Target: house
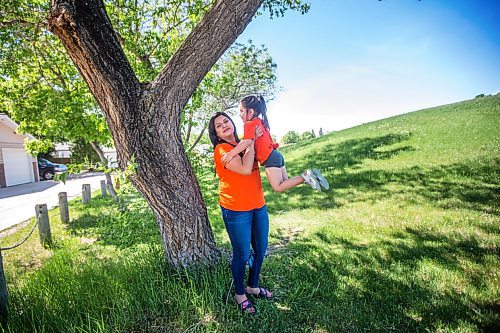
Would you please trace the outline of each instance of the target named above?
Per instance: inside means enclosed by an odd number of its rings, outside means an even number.
[[[113,147],[104,147],[103,150],[103,152],[105,156],[108,161],[108,167],[117,168],[118,168],[117,155],[116,149]]]
[[[19,134],[15,132],[19,124],[16,123],[5,114],[0,114],[0,188],[21,184],[39,181],[38,168],[36,159],[28,154],[24,147],[24,142],[25,138],[33,139],[32,135]]]
[[[55,143],[55,150],[52,154],[51,161],[56,163],[60,163],[67,164],[71,163],[72,145],[67,143]],[[115,147],[101,147],[102,150],[109,163],[108,167],[118,167],[117,160],[117,153]]]
[[[58,163],[67,164],[71,163],[71,150],[72,146],[70,144],[66,143],[57,143],[53,146],[55,151],[51,154],[51,162]]]

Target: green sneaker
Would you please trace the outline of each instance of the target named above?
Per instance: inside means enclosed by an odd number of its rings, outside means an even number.
[[[312,173],[319,183],[324,189],[329,190],[329,184],[326,178],[324,177],[319,169],[311,169]]]

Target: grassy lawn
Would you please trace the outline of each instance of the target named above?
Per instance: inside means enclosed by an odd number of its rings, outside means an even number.
[[[500,96],[492,96],[407,114],[333,133],[282,149],[291,176],[308,167],[320,167],[331,183],[331,191],[318,193],[302,186],[285,193],[273,193],[265,180],[266,198],[271,216],[270,250],[263,267],[261,283],[275,292],[275,301],[257,300],[258,314],[252,317],[239,314],[231,295],[231,276],[227,259],[210,268],[194,268],[188,271],[174,271],[165,264],[158,227],[146,203],[131,187],[123,191],[129,209],[122,211],[109,199],[97,197],[85,208],[78,202],[71,202],[72,221],[68,226],[60,223],[57,210],[50,212],[55,248],[47,251],[39,245],[36,232],[21,248],[3,253],[10,297],[10,317],[6,332],[359,332],[371,331],[423,332],[500,332],[500,216]],[[230,246],[217,203],[216,181],[209,171],[200,180],[216,240],[220,247],[229,250]],[[30,224],[15,234],[0,239],[0,247],[11,245],[30,231]]]

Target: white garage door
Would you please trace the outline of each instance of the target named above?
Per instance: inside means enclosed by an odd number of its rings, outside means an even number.
[[[6,181],[6,185],[9,186],[20,184],[28,183],[34,181],[33,168],[31,157],[29,157],[24,149],[12,148],[4,148],[2,149],[4,168]]]

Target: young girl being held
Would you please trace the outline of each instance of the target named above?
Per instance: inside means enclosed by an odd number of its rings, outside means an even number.
[[[255,157],[258,162],[265,167],[266,174],[270,184],[274,191],[279,192],[283,192],[305,182],[311,186],[315,190],[321,191],[321,186],[327,190],[329,189],[329,184],[318,169],[309,169],[305,171],[299,176],[288,178],[283,155],[277,150],[278,144],[274,143],[270,134],[265,101],[261,95],[251,95],[243,98],[240,102],[240,116],[244,123],[244,137],[235,148],[222,157],[222,162],[227,163],[241,152],[245,151],[255,141]],[[260,127],[264,135],[256,137],[255,134],[256,127]]]

